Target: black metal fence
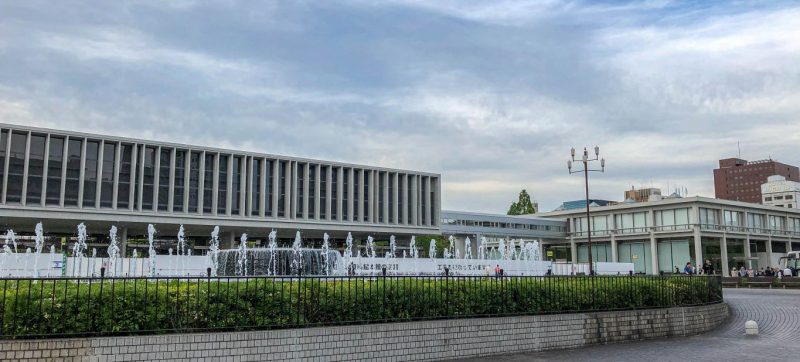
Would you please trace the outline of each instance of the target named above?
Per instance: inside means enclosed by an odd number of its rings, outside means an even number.
[[[710,304],[723,301],[719,277],[685,276],[599,276],[588,277],[566,276],[530,277],[404,276],[352,276],[348,277],[244,277],[132,278],[66,278],[38,279],[26,278],[0,279],[0,338],[39,338],[71,336],[144,334],[204,331],[288,328],[343,324],[357,324],[455,318],[464,318],[672,307]]]

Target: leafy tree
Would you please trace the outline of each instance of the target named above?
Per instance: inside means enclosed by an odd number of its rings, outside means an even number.
[[[524,188],[519,194],[518,202],[512,202],[508,211],[506,215],[521,215],[532,214],[536,213],[536,209],[534,205],[531,200],[530,196]]]

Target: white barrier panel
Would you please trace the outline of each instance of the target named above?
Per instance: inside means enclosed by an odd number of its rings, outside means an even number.
[[[597,275],[628,275],[634,271],[634,263],[618,263],[602,262],[598,262],[595,267],[595,271]]]
[[[589,275],[589,269],[588,264],[583,264],[561,263],[554,263],[552,275],[561,275],[565,276],[572,275],[577,275],[582,273],[585,275]]]
[[[148,276],[149,266],[149,258],[118,258],[112,272],[108,258],[94,257],[84,257],[79,259],[74,257],[68,257],[64,266],[61,253],[53,255],[44,253],[39,256],[38,269],[40,277],[85,277],[100,276],[101,268],[106,268],[106,276],[116,276],[139,277]],[[208,256],[182,256],[158,255],[154,258],[156,262],[155,276],[206,276],[210,262]],[[35,254],[25,254],[19,253],[10,255],[0,255],[0,277],[35,277],[34,268],[36,258]],[[65,266],[67,270],[61,272]]]
[[[446,267],[451,275],[490,275],[495,275],[495,267],[499,265],[505,275],[524,276],[545,276],[551,265],[550,261],[498,260],[458,259],[402,258],[395,258],[391,259],[381,258],[356,258],[350,259],[356,275],[378,275],[382,274],[382,268],[386,267],[388,275],[444,275]]]

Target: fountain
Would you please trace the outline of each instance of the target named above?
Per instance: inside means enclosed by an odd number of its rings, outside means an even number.
[[[344,256],[344,265],[348,270],[348,274],[352,273],[351,272],[350,268],[352,263],[353,253],[353,238],[351,233],[348,233],[346,240],[346,246]]]
[[[410,241],[409,246],[411,256],[413,259],[417,259],[418,257],[418,250],[416,244],[415,236],[412,236]]]
[[[33,277],[37,278],[40,277],[39,268],[39,260],[43,249],[44,243],[43,231],[43,227],[41,221],[35,225],[35,250],[33,272]]]
[[[436,251],[436,243],[435,239],[431,239],[429,249],[429,258],[431,259],[435,259],[436,257],[437,252]]]
[[[243,233],[240,239],[240,244],[237,250],[237,261],[236,272],[235,270],[237,276],[246,276],[248,271],[247,266],[247,234]]]
[[[156,277],[156,259],[155,261],[156,252],[154,248],[154,236],[156,232],[155,228],[152,224],[148,224],[147,230],[148,234],[148,272],[147,277]]]
[[[55,246],[56,245],[52,244],[50,246],[50,265],[54,265],[54,262],[57,260],[55,256]],[[50,275],[50,268],[48,268],[48,278]],[[62,268],[64,267],[63,265]]]
[[[268,246],[270,255],[268,264],[267,265],[267,275],[276,275],[277,271],[276,255],[277,245],[277,233],[274,229],[268,234],[269,242]]]
[[[109,234],[110,243],[108,249],[108,254],[109,258],[107,271],[107,275],[111,276],[115,276],[117,271],[117,261],[119,257],[120,249],[117,242],[117,226],[112,225],[110,229]]]
[[[456,250],[455,245],[455,237],[451,234],[448,238],[449,245],[448,246],[447,251],[445,251],[445,255],[450,256],[448,257],[444,257],[447,259],[452,258],[455,254]]]
[[[487,259],[486,258],[486,238],[483,236],[481,236],[479,245],[478,250],[478,259],[483,260]]]
[[[367,251],[367,257],[371,258],[375,258],[376,254],[374,244],[374,240],[372,236],[368,236],[367,239],[367,248],[366,253]]]
[[[465,245],[464,247],[465,251],[464,255],[464,259],[472,259],[471,245],[471,241],[469,237],[467,236],[465,239]]]
[[[187,258],[182,258],[183,255],[187,255],[186,250],[185,233],[183,225],[180,225],[177,236],[176,264],[176,268],[180,268],[180,275],[183,275],[185,272],[185,259]]]
[[[28,269],[28,262],[30,259],[31,254],[32,256],[31,250],[32,249],[28,247],[26,250],[25,260],[23,270],[27,271]]]
[[[330,270],[329,266],[329,253],[330,249],[329,242],[329,235],[325,232],[323,236],[322,254],[324,265],[324,267],[325,275],[329,275]]]
[[[77,271],[79,276],[81,275],[83,263],[84,254],[87,250],[88,247],[86,242],[87,240],[87,231],[86,227],[84,223],[80,223],[77,227],[77,239],[73,246],[73,257],[75,257],[75,261],[73,262],[73,266],[77,265]],[[87,268],[88,270],[88,263]]]
[[[208,256],[210,260],[211,270],[211,276],[216,277],[218,272],[219,264],[219,227],[215,225],[211,233],[211,239],[209,247],[209,251]]]
[[[133,249],[132,254],[132,264],[130,264],[129,269],[129,274],[132,276],[137,276],[137,264],[138,254],[136,249]]]
[[[390,235],[389,247],[390,251],[386,253],[386,258],[395,258],[396,252],[396,239],[394,235]]]
[[[303,268],[302,245],[302,240],[301,235],[299,231],[297,231],[294,241],[292,245],[292,275],[298,274],[302,272]]]

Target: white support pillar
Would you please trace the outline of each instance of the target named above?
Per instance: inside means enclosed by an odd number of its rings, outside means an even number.
[[[773,265],[773,259],[772,255],[773,251],[772,244],[772,236],[770,235],[768,236],[768,240],[766,243],[766,247],[767,259],[770,267],[780,267],[777,265]]]
[[[723,233],[720,241],[721,257],[721,266],[722,270],[726,273],[730,271],[730,267],[728,262],[727,243],[727,233]]]
[[[372,224],[376,219],[374,214],[376,207],[374,206],[375,202],[375,171],[370,171],[364,170],[368,175],[364,178],[369,178],[369,186],[366,191],[369,195],[368,210],[368,214],[367,221]]]
[[[391,220],[389,220],[389,196],[390,198],[389,189],[389,173],[384,171],[381,176],[383,185],[382,189],[380,191],[383,201],[382,209],[381,211],[383,215],[383,222],[387,224],[391,223]]]
[[[611,234],[610,239],[611,251],[612,255],[611,262],[617,263],[618,261],[618,256],[617,243],[616,239],[615,234]]]
[[[126,226],[122,226],[124,227],[121,227],[120,238],[119,249],[120,247],[120,256],[125,258],[126,254],[127,247],[128,233],[128,229]]]
[[[751,254],[750,243],[750,235],[749,232],[744,240],[744,254],[747,268],[752,268]],[[698,265],[702,265],[701,263]]]

